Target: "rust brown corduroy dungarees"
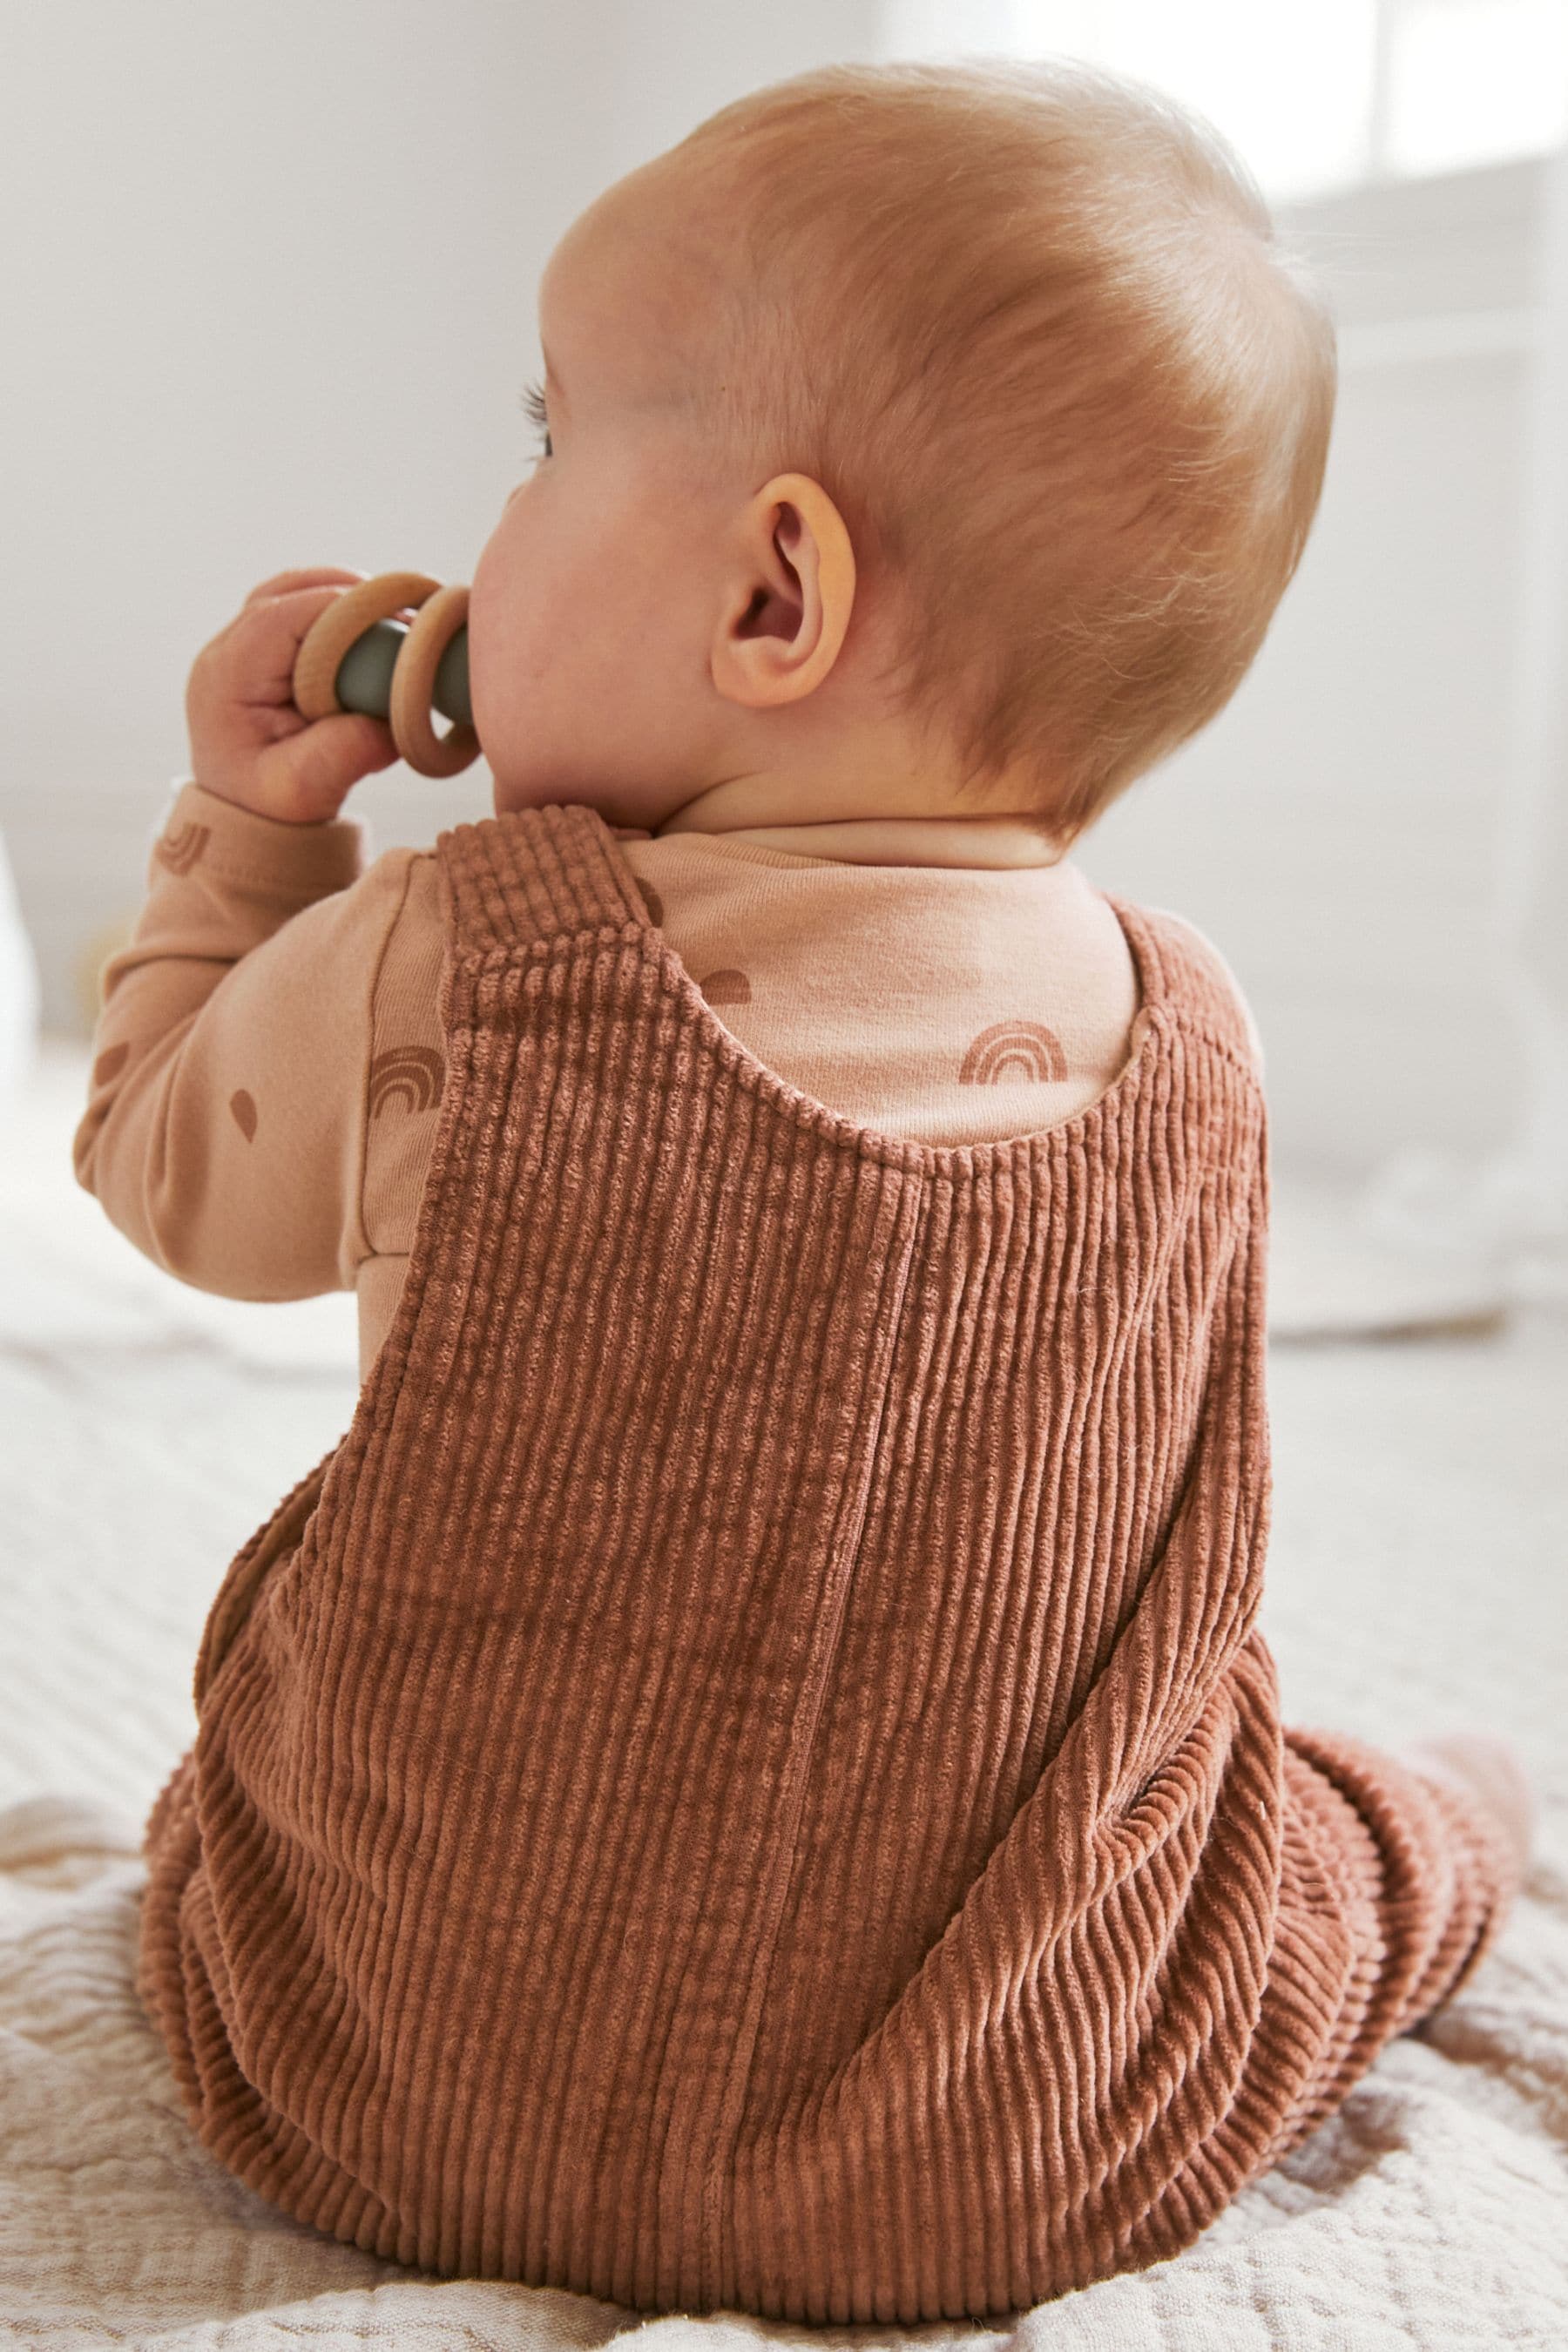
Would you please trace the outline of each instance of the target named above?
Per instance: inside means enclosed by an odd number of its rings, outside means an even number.
[[[140,1980],[201,2141],[263,2197],[346,2242],[430,2270],[562,2286],[637,2307],[841,2322],[996,2316],[1174,2252],[1333,2109],[1384,2044],[1444,1999],[1492,1941],[1513,1889],[1502,1840],[1458,1798],[1349,1737],[1280,1731],[1272,1656],[1257,1626],[1268,1517],[1265,1108],[1224,968],[1185,924],[1118,900],[1144,998],[1131,1060],[1107,1094],[1072,1119],[1024,1139],[942,1147],[879,1134],[800,1094],[725,1030],[657,926],[610,830],[589,805],[558,803],[442,832],[444,1094],[405,1286],[346,1433],[237,1553],[212,1610],[196,1669],[199,1731],[149,1819]]]

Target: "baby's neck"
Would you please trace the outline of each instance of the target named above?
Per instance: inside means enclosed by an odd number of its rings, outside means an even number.
[[[751,842],[833,862],[987,868],[1041,866],[1058,863],[1063,854],[1061,846],[1017,818],[882,818],[755,827],[724,827],[693,821],[682,811],[657,829],[652,837],[662,838],[679,833],[705,833],[721,839]]]

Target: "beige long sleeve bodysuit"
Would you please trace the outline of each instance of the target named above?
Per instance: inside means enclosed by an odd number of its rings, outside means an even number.
[[[398,846],[372,857],[367,822],[353,816],[299,826],[247,811],[184,779],[160,816],[147,866],[148,896],[130,941],[103,965],[89,1102],[72,1147],[77,1178],[140,1251],[195,1287],[251,1300],[287,1300],[344,1288],[357,1293],[362,1379],[387,1331],[406,1268],[441,1096],[443,1046],[437,1006],[443,949],[434,850]],[[1072,1117],[1110,1083],[1131,1051],[1139,992],[1125,940],[1107,902],[1073,864],[1000,869],[846,864],[721,835],[616,829],[656,920],[726,1027],[802,1092],[889,1134],[955,1144],[1026,1132]]]

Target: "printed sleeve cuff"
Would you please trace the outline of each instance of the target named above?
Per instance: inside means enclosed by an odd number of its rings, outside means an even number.
[[[230,880],[263,885],[286,895],[311,898],[348,887],[363,873],[373,847],[366,820],[346,815],[310,824],[294,824],[246,809],[205,789],[190,775],[174,782],[150,845],[151,859],[180,870],[199,859],[214,873]]]

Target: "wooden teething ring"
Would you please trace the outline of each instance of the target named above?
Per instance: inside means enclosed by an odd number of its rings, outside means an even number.
[[[466,619],[469,591],[457,583],[444,588],[432,577],[414,572],[394,572],[373,576],[342,593],[321,614],[300,644],[291,680],[292,699],[303,717],[314,720],[340,712],[335,688],[336,675],[350,647],[377,622],[418,607],[394,667],[388,718],[400,756],[422,774],[454,774],[471,761],[480,749],[476,730],[457,722],[444,739],[437,739],[430,722],[430,692],[442,655]]]
[[[455,721],[444,740],[436,737],[431,724],[432,691],[438,665],[450,641],[466,623],[469,595],[468,586],[456,583],[441,588],[421,604],[394,667],[390,698],[390,721],[400,755],[421,773],[437,777],[451,774],[468,765],[479,749],[477,732],[472,726]]]

